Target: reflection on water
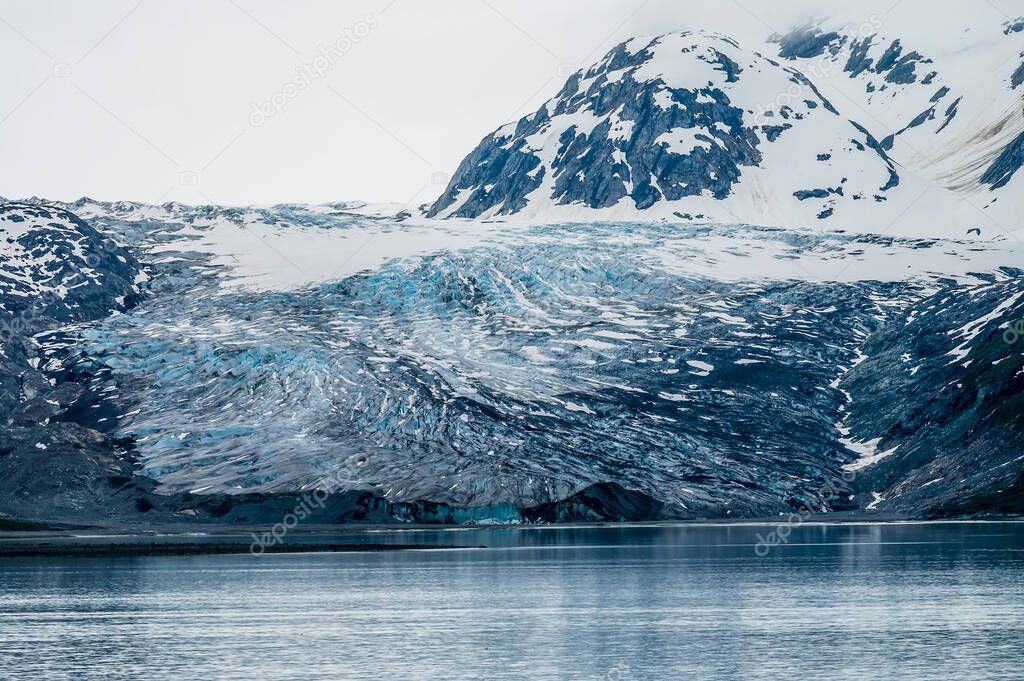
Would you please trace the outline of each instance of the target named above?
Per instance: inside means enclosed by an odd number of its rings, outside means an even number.
[[[1024,651],[1024,526],[1007,523],[801,526],[763,558],[754,553],[757,536],[773,529],[762,526],[721,526],[504,529],[407,532],[375,536],[373,540],[489,547],[431,552],[61,559],[6,559],[0,562],[0,678],[320,678],[473,679],[880,678],[1020,678]]]

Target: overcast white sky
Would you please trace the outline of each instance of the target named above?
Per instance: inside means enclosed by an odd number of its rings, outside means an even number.
[[[610,46],[633,35],[702,28],[730,34],[742,42],[757,42],[812,15],[827,15],[838,2],[728,0],[701,2],[659,0],[309,0],[285,2],[266,0],[0,0],[0,59],[4,64],[0,93],[0,195],[10,198],[36,196],[67,200],[86,195],[105,200],[212,202],[228,204],[362,200],[420,203],[435,199],[462,157],[489,131],[532,110],[555,93],[571,71],[600,57]],[[845,11],[909,21],[936,10],[920,0],[847,2]],[[253,114],[253,106],[273,102],[280,105],[269,114]],[[318,49],[340,43],[341,49],[325,62]],[[298,77],[309,84],[302,91],[285,88]]]

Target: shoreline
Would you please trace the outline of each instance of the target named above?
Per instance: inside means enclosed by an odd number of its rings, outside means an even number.
[[[760,527],[774,529],[787,524],[793,527],[837,526],[987,524],[1024,522],[1023,517],[929,519],[893,518],[866,518],[862,516],[831,517],[828,513],[790,524],[785,516],[755,519],[605,523],[490,525],[440,525],[376,526],[315,525],[294,529],[277,540],[258,541],[268,536],[266,527],[185,526],[129,527],[70,526],[19,521],[5,523],[6,529],[0,529],[0,558],[67,557],[118,557],[270,554],[376,552],[472,549],[486,549],[477,536],[466,544],[450,541],[462,533],[539,532],[593,530],[637,530],[663,528]],[[408,536],[415,533],[422,534],[421,539]],[[410,540],[386,541],[401,538]]]
[[[483,548],[448,545],[363,543],[284,543],[272,545],[261,545],[262,551],[254,553],[251,548],[252,543],[236,542],[214,542],[210,543],[177,541],[151,542],[132,541],[106,542],[78,542],[73,540],[57,542],[6,542],[0,536],[0,558],[71,557],[129,557],[215,555],[247,555],[313,553],[329,552],[335,553],[439,550],[463,548]]]

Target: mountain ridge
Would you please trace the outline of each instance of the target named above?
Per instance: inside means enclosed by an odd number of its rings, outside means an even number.
[[[430,217],[568,220],[618,220],[641,219],[719,222],[931,236],[992,238],[1013,231],[1014,193],[1006,189],[1020,164],[1015,143],[984,157],[986,165],[972,176],[1003,192],[957,192],[939,178],[938,161],[914,163],[909,152],[909,136],[955,132],[964,96],[947,84],[929,57],[875,34],[855,38],[806,26],[786,36],[772,36],[766,46],[780,52],[778,59],[744,48],[728,36],[699,30],[630,39],[614,47],[595,65],[571,75],[559,92],[532,114],[494,130],[463,160],[443,194],[425,212]],[[828,78],[814,78],[813,66],[877,92],[875,96],[892,97],[909,113],[893,133],[878,121],[868,107],[840,89],[837,102],[819,87]]]

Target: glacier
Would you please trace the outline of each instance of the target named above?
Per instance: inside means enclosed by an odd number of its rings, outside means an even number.
[[[1024,375],[1022,347],[999,340],[1006,325],[1023,315],[1018,242],[913,239],[729,225],[663,225],[639,223],[485,224],[461,243],[448,238],[453,223],[362,211],[354,204],[239,209],[209,206],[110,204],[84,200],[66,205],[133,253],[145,294],[124,307],[111,298],[107,314],[50,326],[24,345],[37,371],[54,389],[74,384],[74,395],[37,418],[27,437],[59,451],[60,443],[44,439],[55,422],[74,423],[102,436],[124,469],[112,477],[145,492],[144,508],[167,506],[192,518],[205,499],[232,518],[238,507],[326,488],[379,510],[378,520],[467,522],[528,520],[761,517],[803,508],[826,512],[862,509],[885,489],[876,511],[931,513],[937,503],[970,513],[970,499],[1008,488],[1023,468],[1000,458],[1019,456],[1019,411],[963,417],[961,403],[1015,394]],[[917,383],[944,389],[970,372],[962,364],[998,361],[999,375],[972,378],[979,397],[956,394],[945,407],[924,403]],[[890,415],[930,409],[928,440],[917,443],[909,426]],[[987,418],[991,441],[964,460],[956,450]],[[849,476],[867,440],[895,453]],[[405,244],[398,257],[382,258],[369,246],[377,239]],[[54,449],[18,454],[54,459]],[[974,478],[965,486],[957,473],[970,469]],[[942,413],[957,423],[942,430]],[[334,255],[318,262],[314,250]]]

